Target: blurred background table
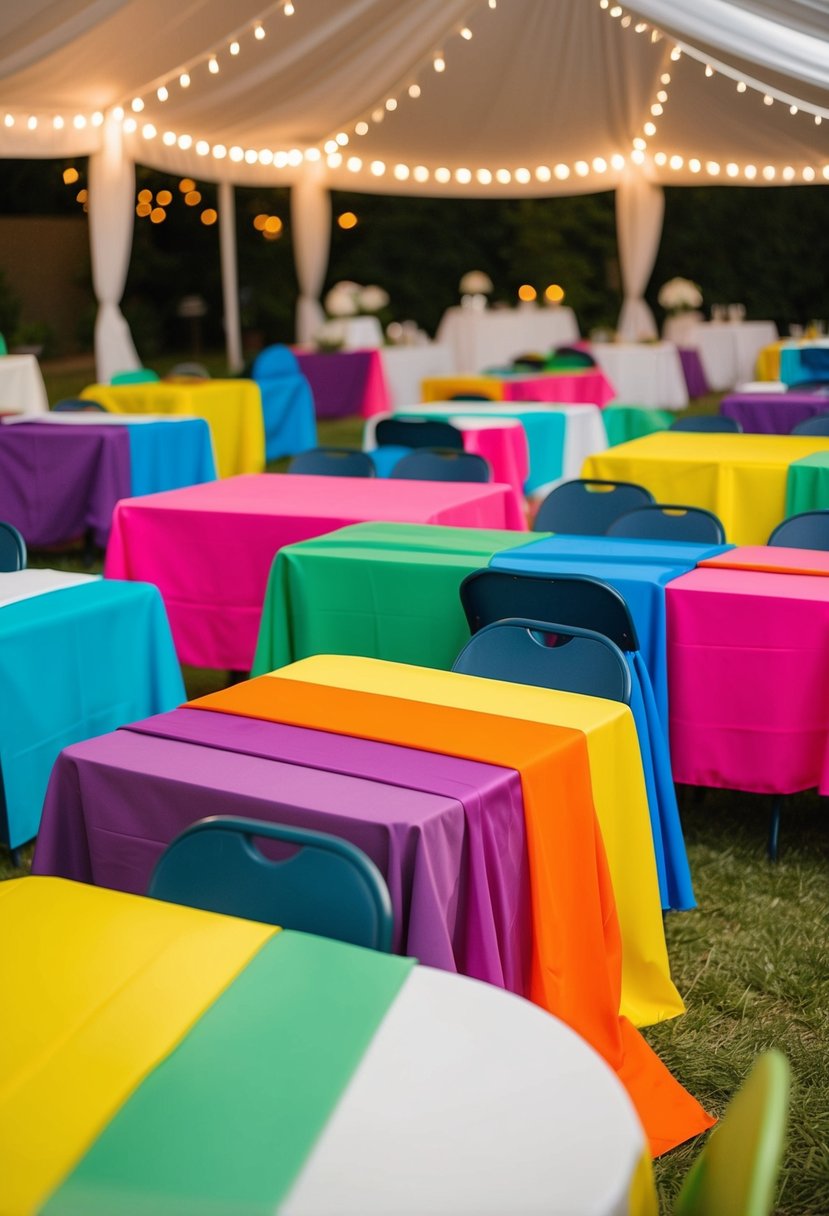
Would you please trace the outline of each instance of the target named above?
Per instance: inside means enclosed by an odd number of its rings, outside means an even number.
[[[0,412],[25,413],[42,413],[48,411],[49,405],[40,365],[33,354],[12,355],[7,354],[0,356]]]
[[[496,363],[510,363],[515,356],[530,352],[546,354],[556,347],[573,343],[580,337],[577,321],[572,309],[564,306],[548,308],[480,309],[455,306],[445,312],[437,329],[436,341],[449,347],[452,351],[453,363],[452,371],[459,373],[476,373]]]

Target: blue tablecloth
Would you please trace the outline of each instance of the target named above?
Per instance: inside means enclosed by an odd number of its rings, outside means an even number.
[[[128,428],[131,476],[131,496],[135,497],[215,480],[216,471],[209,424],[203,418],[184,418],[147,422],[124,420]]]
[[[0,606],[0,822],[0,836],[14,849],[37,833],[46,786],[54,760],[64,747],[180,704],[184,698],[184,688],[164,606],[156,586],[140,583],[97,580]]]
[[[829,382],[829,342],[819,346],[782,346],[780,350],[780,380],[785,384],[791,386],[805,384],[812,382]]]
[[[265,432],[266,460],[274,460],[284,456],[290,456],[317,446],[317,436],[314,399],[311,387],[292,353],[274,347],[263,350],[254,362],[251,374],[260,389]]]
[[[633,684],[631,706],[639,736],[650,809],[663,908],[690,908],[695,904],[672,776],[668,740],[668,705],[665,584],[695,567],[698,561],[732,547],[681,542],[645,541],[610,538],[554,535],[494,555],[489,564],[492,568],[539,574],[588,574],[614,585],[627,602],[637,630],[640,650],[627,655]]]

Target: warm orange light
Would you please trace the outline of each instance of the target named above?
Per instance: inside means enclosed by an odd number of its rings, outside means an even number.
[[[196,190],[191,190],[186,193],[184,200],[187,206],[196,206],[201,202],[202,198],[201,193]]]
[[[282,232],[281,231],[275,231],[263,230],[262,234],[265,240],[271,242],[275,241],[281,238]]]
[[[261,213],[254,218],[253,223],[254,228],[258,231],[263,231],[268,218],[267,214]]]
[[[168,190],[161,190],[156,195],[156,202],[161,207],[165,207],[172,202],[172,193]]]
[[[136,207],[136,214],[142,218],[150,215],[152,209],[150,203],[146,202],[140,202]]]
[[[77,169],[73,167],[69,167],[63,171],[63,182],[68,185],[76,183],[79,179],[79,174]]]
[[[79,190],[76,196],[76,201],[80,203],[84,204],[88,202],[88,190],[84,188]]]
[[[557,284],[551,284],[546,289],[544,294],[547,301],[553,303],[561,303],[565,297],[565,293],[562,287]]]
[[[265,234],[270,234],[274,236],[282,232],[283,224],[280,218],[276,216],[268,216],[265,222],[263,229]]]
[[[524,302],[531,302],[536,300],[537,294],[535,288],[528,284],[522,284],[518,290],[519,299]]]
[[[213,209],[207,209],[202,212],[200,217],[203,224],[207,226],[215,224],[217,219],[217,212]]]
[[[138,202],[142,204],[152,203],[152,192],[147,189],[142,189],[137,196]]]
[[[163,222],[166,217],[166,211],[161,207],[156,207],[151,210],[150,215],[151,222],[155,224]]]
[[[181,193],[186,194],[195,190],[195,183],[192,179],[186,178],[179,181],[179,189]]]
[[[337,222],[341,229],[352,229],[358,224],[358,218],[352,211],[347,211],[339,215]]]

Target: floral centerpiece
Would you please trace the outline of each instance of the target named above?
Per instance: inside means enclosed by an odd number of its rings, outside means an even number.
[[[375,285],[364,286],[351,281],[340,281],[331,288],[324,299],[324,306],[328,318],[315,335],[315,344],[320,351],[334,351],[342,349],[346,339],[346,323],[349,319],[361,316],[377,316],[389,303],[388,293],[380,287]]]
[[[702,306],[703,298],[699,285],[690,280],[680,277],[676,277],[663,284],[658,293],[658,302],[669,315],[677,315],[697,310]]]

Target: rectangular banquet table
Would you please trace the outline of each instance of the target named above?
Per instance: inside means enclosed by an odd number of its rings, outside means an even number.
[[[368,416],[375,413],[389,411],[390,399],[380,354],[377,349],[366,349],[320,353],[296,351],[296,355],[301,370],[311,386],[317,418],[326,418],[359,415]]]
[[[421,401],[421,383],[425,377],[448,374],[453,371],[453,353],[450,347],[436,342],[427,342],[417,345],[383,346],[379,352],[388,394],[389,409]]]
[[[455,306],[446,310],[440,322],[436,336],[437,343],[445,343],[451,348],[454,361],[454,371],[461,373],[475,373],[495,362],[508,362],[518,355],[529,352],[546,354],[556,347],[578,341],[580,336],[576,317],[572,309],[565,306],[539,308],[485,309]]]
[[[829,452],[818,452],[795,461],[789,466],[786,488],[786,498],[785,513],[787,517],[801,512],[829,509]]]
[[[668,411],[624,405],[610,405],[603,410],[601,416],[607,434],[607,446],[612,447],[649,434],[670,429],[675,417]],[[579,476],[581,471],[581,465],[572,476]]]
[[[455,419],[498,418],[520,422],[526,435],[529,457],[529,470],[524,485],[525,492],[535,496],[544,494],[559,480],[578,476],[585,457],[607,448],[607,436],[603,422],[603,412],[597,406],[545,403],[491,404],[459,401],[429,402],[394,410],[396,415],[419,418],[432,418],[451,421]],[[367,434],[371,434],[371,419],[367,425]]]
[[[527,528],[508,485],[453,483],[275,474],[239,477],[140,499],[125,499],[116,507],[105,569],[107,576],[156,582],[165,600],[180,660],[198,666],[248,670],[252,663],[268,575],[275,554],[282,546],[323,534],[351,523],[381,520],[491,528]]]
[[[559,1015],[588,1039],[623,1078],[647,1128],[666,1145],[706,1123],[706,1115],[674,1083],[619,1010],[634,1012],[638,1021],[681,1011],[667,971],[639,753],[630,709],[619,703],[365,659],[327,656],[312,658],[191,703],[193,708],[305,727],[449,754],[517,769],[521,773],[533,923],[530,998]],[[622,790],[624,830],[614,832],[611,821]]]
[[[0,412],[45,413],[49,408],[48,400],[41,370],[36,358],[33,354],[7,355],[0,356]]]
[[[492,401],[524,401],[592,404],[601,408],[616,396],[615,389],[601,370],[588,368],[580,370],[483,374],[472,376],[427,377],[422,383],[423,402],[445,401],[461,394],[480,394]]]
[[[616,400],[644,407],[678,410],[686,409],[689,395],[682,363],[678,349],[672,342],[640,343],[625,342],[589,343],[588,350],[614,387]]]
[[[113,417],[96,413],[25,415],[23,421],[10,420],[0,428],[0,518],[17,526],[30,546],[51,545],[89,534],[96,545],[106,548],[113,510],[120,499],[214,480],[216,475],[210,434],[206,421],[194,418]]]
[[[739,422],[744,432],[767,434],[789,434],[797,424],[816,415],[829,412],[829,397],[815,392],[736,392],[724,397],[720,403],[720,413]]]
[[[387,1216],[391,1212],[433,1210],[435,1194],[447,1216],[475,1211],[548,1212],[556,1216],[650,1216],[656,1203],[645,1136],[629,1099],[608,1066],[561,1021],[495,988],[336,941],[56,879],[26,878],[0,886],[0,934],[17,982],[0,1007],[0,1138],[4,1146],[4,1213],[8,1216],[184,1212],[278,1213],[282,1216]]]
[[[183,686],[164,608],[155,586],[104,581],[94,577],[33,569],[0,575],[0,771],[0,812],[5,802],[5,824],[0,826],[0,836],[14,849],[37,834],[44,793],[54,760],[62,748],[140,717],[172,708],[182,698]]]
[[[91,384],[81,392],[80,398],[97,401],[108,410],[117,413],[136,413],[192,415],[206,419],[211,429],[217,469],[220,478],[238,474],[262,472],[265,465],[265,434],[260,390],[254,381],[245,379],[221,379],[199,380],[188,379],[116,385]]]
[[[784,518],[787,473],[792,462],[814,452],[829,451],[829,437],[666,432],[649,435],[590,457],[583,466],[583,477],[635,482],[648,488],[658,502],[702,507],[713,511],[723,523],[728,541],[738,544],[764,543],[773,529]]]
[[[822,556],[803,551],[771,548],[767,559],[759,546],[723,555],[735,565],[706,564],[674,581],[667,587],[668,655],[671,684],[671,743],[676,781],[759,793],[786,794],[815,787],[829,793],[829,583]]]
[[[829,381],[829,339],[818,339],[794,343],[783,343],[780,349],[779,377],[782,382],[792,386],[815,381]]]

